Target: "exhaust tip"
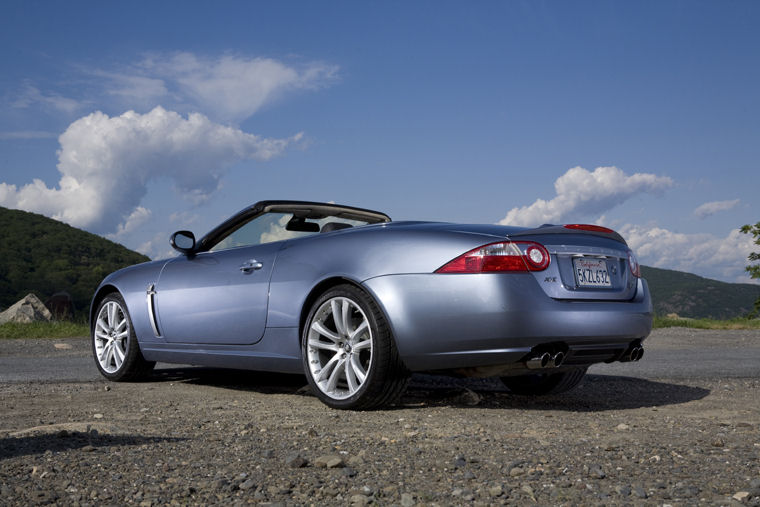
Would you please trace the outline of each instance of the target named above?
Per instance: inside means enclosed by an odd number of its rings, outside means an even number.
[[[549,364],[552,359],[550,353],[544,353],[531,359],[525,362],[527,367],[531,369],[535,369],[546,368]]]
[[[636,356],[635,361],[639,361],[643,357],[644,353],[644,348],[642,347],[638,347]]]
[[[557,352],[552,358],[552,366],[554,367],[558,367],[562,365],[565,359],[565,354],[562,352]]]

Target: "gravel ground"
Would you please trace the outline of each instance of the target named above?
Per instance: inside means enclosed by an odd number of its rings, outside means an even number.
[[[164,369],[147,383],[117,384],[104,381],[69,383],[0,383],[0,505],[45,504],[75,505],[258,504],[303,505],[532,505],[760,505],[760,378],[646,379],[624,376],[590,374],[577,389],[565,395],[535,399],[513,396],[496,381],[416,375],[400,405],[387,410],[359,413],[330,410],[305,391],[303,377],[205,369]],[[759,333],[659,331],[651,343],[663,347],[689,347],[718,339],[760,347]],[[0,353],[17,346],[32,354],[50,353],[51,341],[6,342]],[[57,349],[63,354],[81,353],[87,346],[83,340],[67,340],[72,349]]]

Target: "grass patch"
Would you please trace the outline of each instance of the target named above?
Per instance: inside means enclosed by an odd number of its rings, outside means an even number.
[[[89,336],[90,332],[88,324],[82,322],[62,321],[52,321],[48,322],[44,322],[22,323],[10,322],[0,325],[0,339],[18,339],[41,338],[64,338]]]
[[[700,329],[714,329],[723,330],[746,329],[760,329],[760,319],[748,319],[740,317],[726,320],[702,319],[680,318],[673,318],[658,316],[654,316],[653,328],[682,327]]]

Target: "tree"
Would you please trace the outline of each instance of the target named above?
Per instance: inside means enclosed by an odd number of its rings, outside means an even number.
[[[758,222],[754,225],[745,225],[740,229],[742,233],[751,234],[755,238],[754,242],[756,245],[760,245],[760,222]],[[750,273],[751,278],[756,279],[760,279],[760,264],[751,264],[745,267],[746,271]],[[752,318],[760,314],[760,296],[754,304],[754,310],[750,313],[749,317]],[[751,263],[760,260],[760,252],[753,252],[749,254],[748,259]]]

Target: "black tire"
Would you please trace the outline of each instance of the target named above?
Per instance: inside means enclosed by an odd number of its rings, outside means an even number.
[[[142,379],[148,376],[156,363],[145,360],[141,352],[127,308],[125,301],[117,291],[105,296],[98,306],[91,332],[91,340],[93,355],[97,368],[103,376],[112,381],[133,381]]]
[[[505,377],[500,378],[506,387],[514,394],[521,395],[529,395],[533,396],[555,394],[566,392],[576,387],[582,380],[587,370],[586,367],[574,370],[554,373],[545,373]]]
[[[366,410],[388,405],[398,400],[407,385],[409,374],[399,357],[392,334],[382,312],[371,296],[355,286],[346,284],[331,288],[314,302],[306,319],[301,339],[303,367],[311,389],[322,402],[334,409]],[[343,324],[339,324],[335,318],[336,313],[334,303],[342,308]],[[312,329],[315,324],[322,327],[322,333]],[[353,376],[353,387],[349,382],[349,376]],[[328,378],[319,379],[323,372]],[[335,376],[335,381],[329,386]]]

